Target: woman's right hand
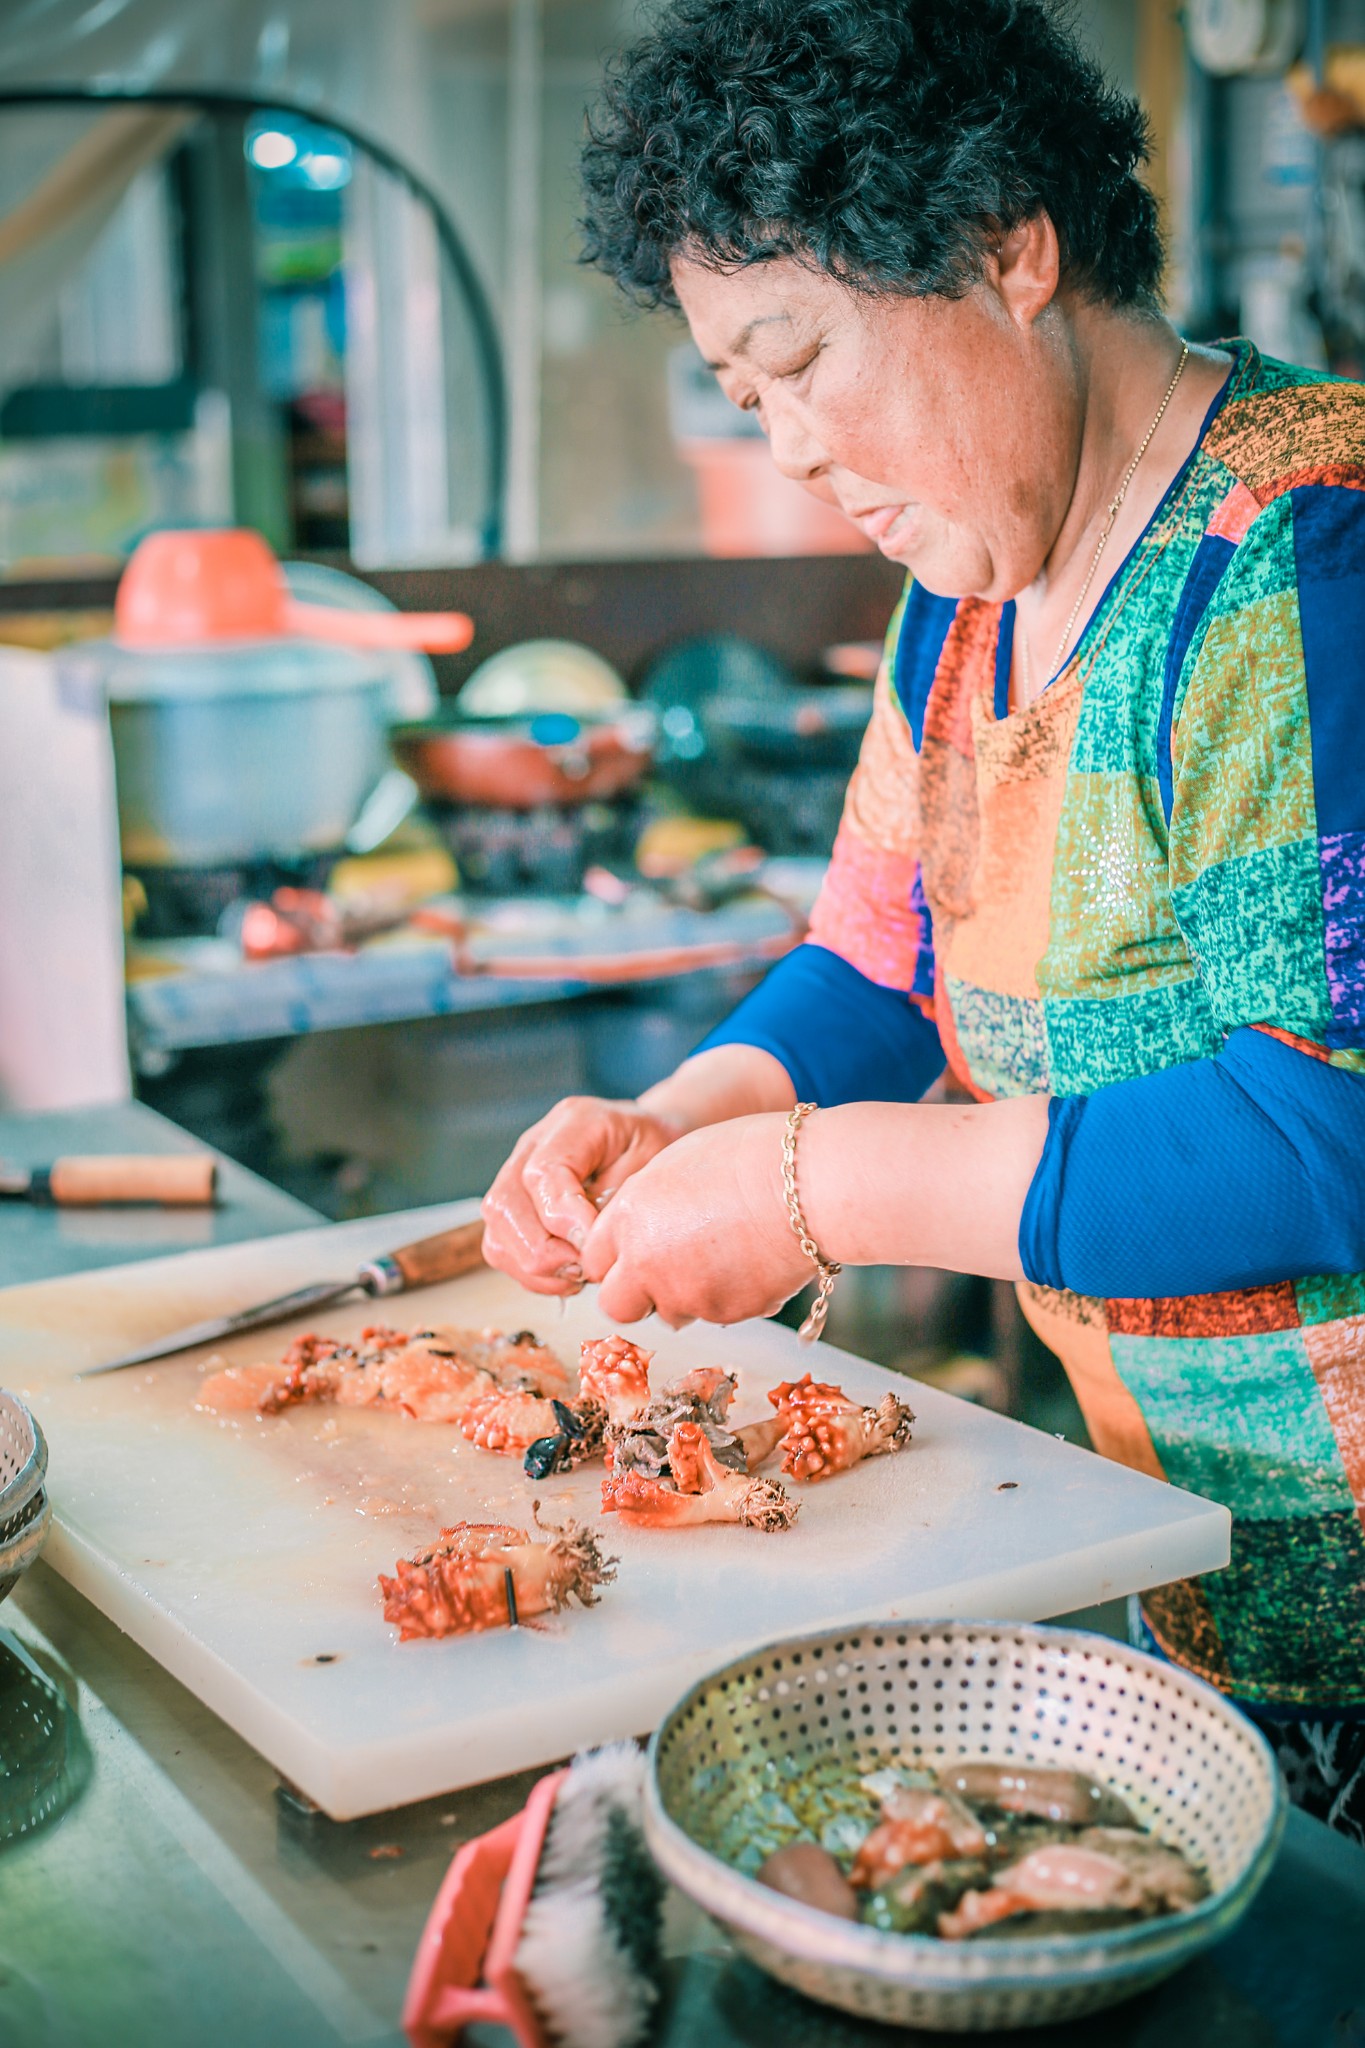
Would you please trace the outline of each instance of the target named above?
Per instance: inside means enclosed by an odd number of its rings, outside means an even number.
[[[553,1295],[573,1294],[584,1284],[579,1254],[604,1199],[682,1133],[683,1126],[631,1102],[579,1096],[564,1099],[522,1136],[483,1201],[485,1260],[534,1292]]]

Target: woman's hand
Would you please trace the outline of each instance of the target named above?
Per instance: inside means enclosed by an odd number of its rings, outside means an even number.
[[[483,1203],[485,1259],[537,1294],[571,1294],[584,1284],[580,1253],[597,1220],[598,1204],[678,1136],[678,1125],[631,1102],[579,1096],[565,1099],[525,1133],[495,1179]]]
[[[809,1231],[825,1258],[844,1265],[881,1264],[924,1265],[1012,1280],[1024,1277],[1018,1243],[1021,1212],[1049,1130],[1047,1098],[1028,1097],[990,1104],[908,1105],[863,1102],[820,1111],[801,1126],[796,1167],[798,1194]],[[602,1283],[600,1309],[613,1322],[633,1321],[655,1310],[671,1324],[698,1318],[720,1324],[772,1313],[814,1277],[789,1221],[782,1183],[783,1114],[745,1115],[681,1137],[630,1179],[604,1208],[582,1248],[582,1273]]]
[[[636,1321],[654,1310],[674,1326],[696,1318],[722,1325],[771,1314],[811,1279],[813,1272],[792,1231],[783,1196],[781,1158],[785,1118],[780,1113],[743,1116],[682,1136],[620,1187],[598,1217],[581,1253],[584,1276],[601,1282],[600,1309],[615,1324]]]
[[[755,1111],[789,1109],[796,1099],[791,1081],[774,1057],[760,1049],[733,1043],[694,1055],[635,1102],[579,1096],[566,1099],[523,1135],[486,1196],[484,1256],[535,1293],[573,1294],[584,1282],[579,1253],[597,1220],[598,1206],[685,1132]]]

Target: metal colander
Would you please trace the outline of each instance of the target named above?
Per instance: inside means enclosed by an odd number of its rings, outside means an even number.
[[[1211,1688],[1153,1657],[1092,1634],[1020,1624],[933,1622],[876,1625],[788,1640],[734,1661],[693,1688],[665,1719],[653,1741],[645,1813],[649,1843],[665,1875],[728,1929],[741,1950],[767,1972],[816,2000],[900,2026],[969,2032],[1058,2022],[1117,2002],[1158,1981],[1232,1928],[1267,1875],[1283,1827],[1284,1791],[1269,1747],[1253,1725]],[[1119,1793],[1142,1822],[1205,1868],[1212,1895],[1189,1913],[1089,1935],[982,1943],[894,1935],[838,1919],[778,1894],[744,1875],[714,1853],[738,1811],[766,1785],[765,1762],[827,1757],[833,1752],[868,1770],[891,1754],[928,1768],[969,1757],[1076,1767]]]
[[[24,1403],[11,1393],[0,1390],[0,1602],[6,1598],[25,1569],[38,1557],[51,1520],[51,1505],[45,1485],[48,1458],[47,1445],[38,1424]]]

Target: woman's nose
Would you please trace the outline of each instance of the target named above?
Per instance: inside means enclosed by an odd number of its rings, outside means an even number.
[[[807,484],[825,471],[829,459],[795,409],[770,402],[764,408],[764,424],[773,460],[782,474],[794,481]]]

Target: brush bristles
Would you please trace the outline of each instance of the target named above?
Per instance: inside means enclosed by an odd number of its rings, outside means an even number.
[[[642,2039],[657,1998],[658,1938],[662,1885],[644,1844],[639,1821],[645,1759],[633,1743],[619,1743],[582,1756],[558,1792],[514,1964],[556,2048],[633,2048]]]

